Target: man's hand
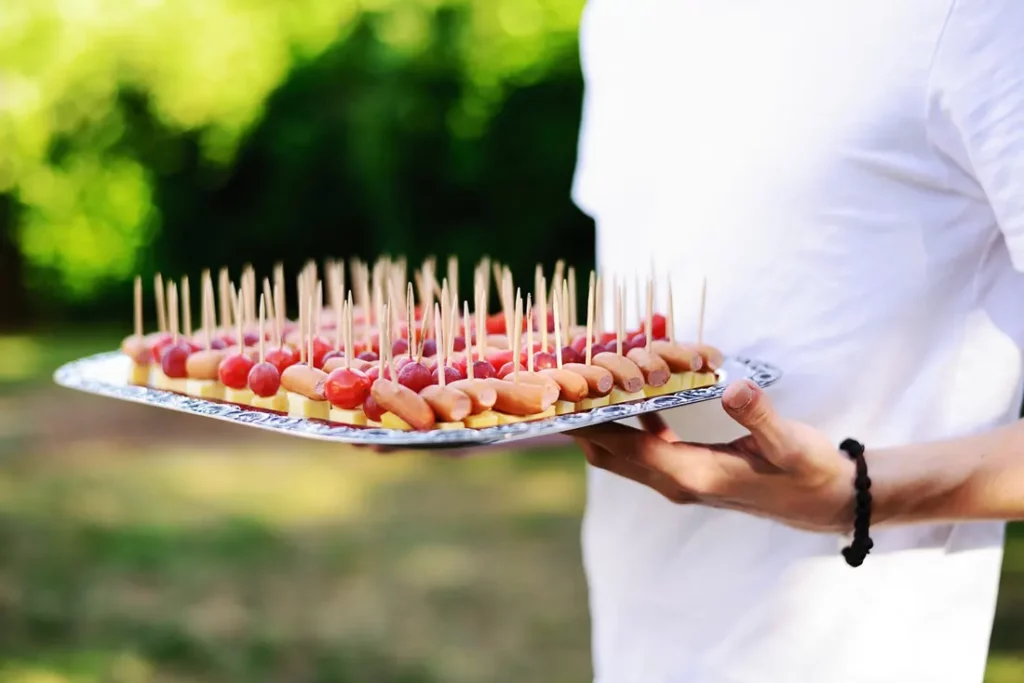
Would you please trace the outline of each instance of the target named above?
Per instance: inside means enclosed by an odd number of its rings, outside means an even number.
[[[640,417],[645,431],[610,423],[573,432],[591,464],[648,486],[676,503],[695,503],[768,517],[805,530],[846,532],[852,527],[855,465],[822,434],[807,426],[780,418],[760,388],[748,380],[730,384],[721,399],[725,411],[751,434],[728,444],[710,445],[683,443],[655,413]]]

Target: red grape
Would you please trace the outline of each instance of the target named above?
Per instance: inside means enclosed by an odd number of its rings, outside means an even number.
[[[494,349],[485,353],[486,360],[495,368],[499,368],[507,363],[511,362],[513,358],[513,354],[512,350],[506,349]]]
[[[235,354],[224,358],[219,365],[218,370],[218,376],[222,384],[230,388],[237,390],[241,390],[247,387],[249,373],[254,364],[248,356],[239,354]]]
[[[486,322],[486,332],[489,334],[504,334],[506,331],[506,324],[504,314],[500,313],[497,313],[487,317]]]
[[[163,372],[167,377],[176,378],[183,378],[187,377],[187,371],[186,366],[188,357],[193,352],[191,347],[187,342],[181,341],[175,344],[172,340],[172,343],[164,348],[161,358],[161,367]]]
[[[372,351],[367,350],[362,352],[358,354],[357,358],[367,361],[374,362],[379,360],[378,354]]]
[[[465,375],[459,371],[456,367],[447,366],[444,368],[446,384],[466,378]],[[437,384],[439,380],[439,376],[437,368],[435,368],[432,374],[432,383]]]
[[[466,346],[466,340],[464,336],[457,336],[453,339],[452,346],[453,351],[458,352],[465,350]]]
[[[400,372],[405,366],[415,362],[414,359],[408,356],[404,356],[393,361],[396,372]]]
[[[642,333],[633,336],[623,344],[623,352],[625,353],[634,348],[644,348],[646,345],[646,335]]]
[[[338,368],[331,372],[325,380],[323,390],[327,399],[336,407],[349,410],[354,410],[363,404],[370,391],[371,381],[366,374],[354,369]]]
[[[514,367],[513,363],[509,361],[501,367],[497,374],[498,378],[502,379],[514,373]],[[519,367],[520,371],[525,371],[525,367],[521,365]]]
[[[381,366],[375,366],[367,370],[366,374],[369,379],[371,385],[380,378],[381,370]],[[384,379],[388,380],[391,379],[391,370],[388,368],[384,368]]]
[[[379,423],[385,411],[378,404],[371,394],[367,394],[367,395],[363,402],[363,411],[369,420]]]
[[[581,354],[584,354],[585,352],[587,340],[585,335],[580,335],[573,339],[570,345],[571,347]]]
[[[253,365],[248,374],[248,386],[257,396],[264,397],[270,397],[276,395],[281,385],[281,374],[277,367],[272,363],[265,361],[265,362]]]
[[[473,366],[474,378],[479,379],[485,379],[495,377],[496,373],[494,367],[489,362],[477,360],[473,362]]]
[[[344,358],[345,356],[344,352],[339,350],[332,350],[326,353],[322,359],[320,366],[318,366],[322,368],[327,361],[333,358]]]
[[[534,356],[534,366],[535,370],[540,370],[553,368],[557,367],[557,359],[554,354],[546,352],[537,352]]]
[[[257,345],[259,341],[259,337],[258,333],[250,331],[251,332],[245,332],[243,335],[244,342],[246,346],[250,346]]]
[[[333,346],[321,338],[315,338],[313,341],[313,366],[317,368],[323,368],[324,357],[333,350]]]
[[[656,340],[665,339],[667,332],[667,320],[665,316],[660,314],[654,314],[652,317],[652,337]]]
[[[605,332],[599,335],[599,339],[602,344],[614,343],[616,339],[616,332]]]
[[[266,351],[265,356],[265,360],[275,366],[280,374],[288,367],[295,364],[296,360],[289,349],[286,347],[284,348],[277,348]]]
[[[433,383],[430,372],[422,363],[412,362],[402,367],[398,375],[398,382],[417,393],[427,386]]]
[[[407,340],[403,338],[399,338],[394,340],[392,344],[392,355],[396,357],[409,352],[409,345]]]
[[[574,363],[580,363],[584,362],[585,358],[571,346],[566,346],[561,349],[561,359],[563,364]]]
[[[153,360],[157,362],[162,362],[163,353],[165,349],[174,343],[173,338],[170,334],[166,334],[153,343],[152,350]]]
[[[423,349],[422,353],[423,357],[434,357],[437,353],[437,347],[436,340],[430,338],[423,341]]]

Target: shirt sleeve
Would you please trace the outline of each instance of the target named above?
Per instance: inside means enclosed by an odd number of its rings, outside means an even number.
[[[933,141],[940,152],[950,157],[975,183],[975,190],[990,207],[1007,244],[1015,268],[1024,272],[1024,0],[954,0],[937,47],[930,76],[929,119]]]

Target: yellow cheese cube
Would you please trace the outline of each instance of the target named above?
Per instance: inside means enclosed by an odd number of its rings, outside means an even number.
[[[202,380],[189,378],[186,382],[186,391],[189,395],[201,398],[217,400],[222,400],[224,395],[224,386],[219,382],[215,380]]]
[[[717,383],[717,375],[712,372],[702,372],[698,373],[694,373],[693,387],[698,388],[712,386]]]
[[[645,397],[651,397],[667,395],[683,390],[683,380],[681,374],[671,374],[668,382],[660,387],[653,387],[650,385],[645,385],[643,390]]]
[[[411,425],[410,425],[401,418],[393,413],[389,412],[383,413],[381,423],[384,428],[403,431],[412,431],[413,429]]]
[[[610,405],[610,396],[602,396],[604,397],[590,398],[585,399],[577,404],[577,411],[583,411]]]
[[[152,371],[150,380],[154,388],[165,390],[170,380],[163,372],[158,364]]]
[[[555,412],[558,415],[570,414],[576,412],[576,403],[560,400],[554,404]]]
[[[439,422],[435,425],[437,429],[444,430],[457,430],[465,428],[465,423],[460,421],[456,422]]]
[[[132,365],[129,376],[129,383],[134,385],[143,386],[148,385],[150,381],[151,367],[150,365],[140,365],[133,362]]]
[[[524,419],[527,421],[534,421],[552,417],[556,415],[556,410],[554,405],[553,405],[544,411],[527,416]]]
[[[683,376],[681,373],[676,373],[671,375],[669,380],[664,387],[666,389],[665,394],[675,393],[683,390],[686,388]]]
[[[251,405],[254,407],[272,411],[286,413],[289,409],[287,394],[283,390],[279,390],[276,394],[270,397],[266,397],[254,396]]]
[[[499,422],[499,414],[493,411],[489,410],[475,415],[468,416],[464,421],[466,427],[471,428],[484,428],[496,426]]]
[[[612,391],[610,395],[610,403],[615,404],[646,398],[642,390],[634,393],[630,393],[622,390],[616,387]]]
[[[509,415],[502,413],[498,413],[498,418],[499,424],[513,424],[523,422],[534,421],[551,417],[555,415],[555,408],[552,406],[545,411],[525,416],[519,416]]]
[[[159,389],[183,394],[187,393],[187,382],[186,378],[171,378],[164,374],[161,370],[157,370],[154,379],[154,386]]]
[[[287,392],[288,408],[288,416],[313,419],[329,420],[329,413],[330,403],[325,400],[313,400],[299,394],[292,392]]]
[[[247,388],[239,390],[228,387],[225,387],[224,400],[228,402],[240,405],[251,405],[255,396],[252,391]]]
[[[366,426],[372,428],[382,428],[383,426],[384,425],[380,422],[367,419]]]
[[[365,426],[368,422],[365,414],[361,408],[353,410],[342,409],[332,406],[329,412],[329,418],[331,421],[354,426]]]

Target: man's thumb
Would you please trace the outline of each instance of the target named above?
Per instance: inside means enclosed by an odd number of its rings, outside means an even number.
[[[733,383],[728,386],[722,397],[722,404],[727,413],[737,422],[749,431],[766,458],[779,466],[785,466],[776,459],[784,458],[789,449],[787,444],[788,430],[785,423],[777,414],[766,395],[754,382],[745,379]]]

